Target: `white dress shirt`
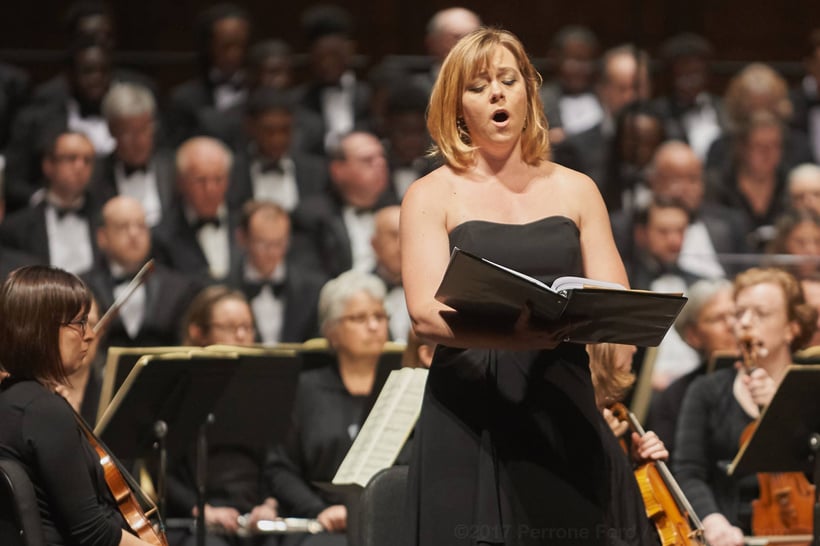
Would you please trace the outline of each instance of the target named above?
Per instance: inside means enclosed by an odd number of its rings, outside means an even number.
[[[353,71],[347,71],[341,76],[339,87],[327,87],[322,90],[321,97],[322,113],[326,128],[325,141],[325,149],[330,149],[337,145],[341,137],[353,130],[355,121],[354,112],[354,100],[356,81]]]
[[[134,172],[127,176],[123,166],[119,160],[114,166],[115,184],[119,195],[129,196],[139,201],[142,205],[145,211],[146,224],[150,227],[158,226],[162,216],[162,208],[159,193],[155,168],[150,162],[147,169]]]
[[[346,205],[343,209],[343,220],[350,239],[353,263],[353,265],[351,269],[364,272],[370,272],[374,270],[376,266],[376,257],[371,242],[374,231],[375,224],[373,212],[358,213],[354,207]]]
[[[49,264],[75,274],[81,274],[92,268],[94,256],[89,219],[80,214],[71,212],[59,218],[56,208],[52,203],[48,203],[45,208],[45,216],[49,255]]]
[[[119,316],[130,339],[135,339],[139,332],[144,320],[147,297],[146,288],[144,282],[133,291],[128,299],[120,306]],[[114,286],[113,293],[115,300],[121,297],[128,287],[129,282],[122,282]],[[112,262],[110,266],[111,273],[113,277],[120,277],[125,275],[124,267]]]
[[[227,208],[224,204],[219,207],[217,217],[220,221],[219,227],[209,224],[199,228],[196,234],[196,238],[207,260],[211,277],[215,279],[223,279],[227,276],[230,265],[230,239],[231,235],[228,220]],[[190,207],[185,206],[185,216],[192,225],[196,220],[196,215]]]
[[[292,212],[298,204],[299,196],[295,172],[295,166],[293,160],[288,157],[282,157],[279,162],[282,172],[271,171],[263,173],[260,160],[254,160],[251,165],[250,172],[254,200],[267,200],[276,203],[288,212]]]
[[[74,99],[69,99],[67,105],[67,127],[72,131],[78,132],[86,135],[92,144],[96,155],[101,156],[110,154],[116,148],[116,141],[110,133],[107,122],[102,116],[95,116],[81,117],[78,103]]]
[[[265,285],[257,296],[249,302],[256,322],[256,328],[264,345],[274,345],[280,342],[282,330],[284,323],[285,301],[284,296],[276,297],[269,285]],[[251,264],[246,262],[245,269],[245,280],[251,282],[261,282],[265,280]],[[284,263],[279,263],[270,280],[275,283],[284,282],[286,277],[286,267]]]

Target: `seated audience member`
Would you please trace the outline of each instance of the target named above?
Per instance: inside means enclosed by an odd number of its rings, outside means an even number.
[[[734,159],[729,169],[718,179],[713,179],[710,183],[708,199],[741,212],[750,231],[747,237],[750,250],[761,252],[774,233],[773,223],[785,210],[786,183],[785,172],[782,168],[784,127],[783,123],[771,113],[764,110],[759,110],[749,115],[746,123],[736,134]]]
[[[293,79],[292,54],[289,46],[281,40],[266,40],[251,46],[248,57],[248,101],[254,93],[263,90],[272,90],[292,96]],[[235,151],[242,151],[248,142],[243,128],[246,106],[244,101],[223,110],[212,107],[201,109],[198,116],[199,130],[202,135],[209,136],[220,139]]]
[[[95,168],[90,190],[101,204],[118,195],[130,196],[141,203],[146,215],[146,221],[150,227],[156,226],[172,207],[175,196],[173,155],[157,147],[158,118],[155,99],[148,88],[131,83],[119,83],[111,86],[102,103],[102,113],[116,144],[115,150],[103,158]]]
[[[252,453],[229,446],[220,446],[209,449],[207,456],[208,466],[206,488],[205,520],[207,526],[235,533],[240,526],[238,517],[247,514],[249,526],[261,519],[273,519],[278,516],[276,499],[263,495],[261,489],[261,474],[265,453]],[[212,285],[200,292],[191,303],[183,325],[186,344],[194,346],[221,345],[251,345],[254,338],[254,323],[250,308],[242,293],[223,285]],[[195,454],[192,450],[169,470],[167,498],[169,517],[196,517]],[[168,533],[170,546],[194,546],[195,538],[190,531],[175,530]],[[207,546],[225,546],[238,544],[226,538],[208,534]],[[279,540],[274,536],[267,540],[239,544],[263,546],[275,546]]]
[[[411,184],[434,169],[436,163],[426,155],[431,143],[426,127],[426,110],[428,99],[426,92],[418,86],[405,84],[399,85],[393,84],[388,91],[382,128],[387,154],[392,190],[400,200]]]
[[[791,91],[790,96],[794,109],[793,126],[808,136],[815,162],[820,162],[820,28],[815,28],[810,34],[807,41],[808,45],[803,63],[806,74],[795,88]]]
[[[238,243],[243,252],[243,258],[232,271],[228,281],[229,285],[242,291],[246,296],[253,312],[259,340],[264,344],[271,345],[282,342],[303,342],[318,335],[317,304],[321,288],[327,279],[320,273],[290,261],[286,258],[290,243],[290,220],[286,211],[275,203],[262,201],[251,201],[243,207],[238,233]]]
[[[615,119],[626,105],[639,100],[647,100],[651,94],[648,66],[648,55],[630,45],[624,45],[610,49],[604,53],[601,63],[602,67],[599,79],[596,85],[596,94],[603,110],[603,119],[598,124],[567,139],[554,149],[554,160],[558,163],[587,174],[598,184],[602,185],[605,178],[609,152],[615,132]]]
[[[560,28],[553,38],[548,56],[554,63],[556,69],[555,80],[545,82],[540,91],[545,113],[550,124],[550,142],[554,145],[559,144],[567,137],[589,129],[603,120],[603,111],[594,90],[596,68],[599,52],[599,42],[594,33],[587,27],[575,25],[570,25]]]
[[[658,148],[647,170],[647,179],[652,195],[665,198],[677,199],[687,207],[692,219],[685,232],[678,263],[682,269],[703,277],[713,278],[726,276],[726,269],[720,262],[720,254],[743,253],[746,249],[744,237],[747,231],[742,214],[717,203],[704,200],[705,185],[702,164],[688,144],[672,140],[663,144]],[[629,215],[617,212],[612,218],[617,245],[627,254],[633,242],[628,230],[625,226],[628,222]]]
[[[79,0],[69,3],[64,14],[65,39],[67,44],[91,43],[99,45],[109,51],[113,60],[116,61],[117,36],[117,25],[110,5],[102,1],[94,0]],[[40,104],[57,103],[64,102],[71,94],[69,76],[61,72],[37,86],[32,95],[32,102]],[[122,83],[132,83],[148,87],[156,97],[156,83],[146,75],[121,65],[113,65],[111,69],[111,82]]]
[[[775,228],[775,235],[767,247],[767,253],[793,258],[786,262],[775,259],[774,265],[778,265],[789,271],[799,279],[811,276],[816,273],[820,264],[820,215],[810,210],[795,211],[791,210],[784,213],[777,221]]]
[[[429,95],[435,82],[442,63],[452,48],[460,39],[481,26],[482,22],[478,14],[464,7],[451,7],[437,11],[430,19],[427,24],[424,40],[425,48],[431,60],[429,70],[412,76],[411,82],[422,87]]]
[[[138,347],[178,345],[180,341],[179,332],[184,314],[196,292],[196,285],[192,280],[169,269],[161,264],[155,264],[154,269],[124,303],[117,314],[107,326],[102,345],[102,355],[111,346]],[[110,199],[102,208],[102,222],[95,234],[101,257],[90,271],[82,277],[104,310],[109,308],[126,289],[131,281],[150,257],[151,245],[150,233],[141,204],[132,197],[121,196]]]
[[[700,277],[681,268],[679,262],[685,232],[690,222],[689,209],[679,200],[667,197],[656,197],[645,209],[636,211],[633,228],[635,247],[631,255],[623,256],[631,287],[662,292],[684,293]],[[694,369],[698,362],[697,354],[683,342],[674,330],[669,330],[659,347],[654,362],[652,377],[652,387],[657,390],[663,390],[671,380]]]
[[[629,211],[644,205],[652,198],[647,188],[647,169],[657,149],[665,139],[662,119],[645,103],[636,103],[625,106],[615,119],[615,131],[607,157],[603,179],[596,180],[609,212],[625,209]]]
[[[653,105],[664,120],[667,138],[685,141],[701,161],[705,159],[711,144],[724,133],[724,113],[721,99],[709,93],[710,82],[709,63],[715,53],[712,46],[704,37],[690,33],[682,33],[669,38],[661,45],[659,53],[668,80],[669,92],[653,101]]]
[[[358,79],[353,69],[355,42],[353,38],[353,18],[344,8],[327,4],[320,4],[307,9],[302,16],[302,31],[308,46],[309,80],[294,90],[297,102],[296,119],[300,132],[298,147],[302,151],[316,155],[325,155],[326,151],[336,148],[342,137],[353,130],[370,130],[370,108],[371,90],[369,84]]]
[[[695,379],[687,391],[681,408],[676,434],[673,470],[682,489],[703,523],[706,541],[710,544],[744,545],[743,536],[751,534],[752,500],[759,496],[757,475],[728,476],[723,468],[738,452],[741,435],[746,427],[760,416],[760,410],[769,404],[792,361],[793,354],[810,340],[816,327],[817,311],[806,302],[797,279],[782,270],[753,268],[738,275],[734,282],[734,298],[736,314],[735,333],[738,340],[748,339],[755,369],[748,372],[741,369],[725,368]]]
[[[820,214],[820,166],[809,163],[798,165],[789,172],[787,177],[788,189],[788,198],[790,207],[796,209],[808,209],[812,210],[816,213]]]
[[[735,352],[737,347],[733,328],[735,317],[731,282],[725,279],[711,280],[704,279],[697,282],[687,291],[688,300],[675,322],[674,327],[679,336],[691,347],[696,350],[700,358],[700,365],[694,370],[676,379],[663,392],[655,393],[652,397],[646,424],[648,428],[655,431],[671,453],[674,453],[675,430],[682,401],[688,387],[696,378],[706,373],[708,363],[716,352]]]
[[[738,139],[743,139],[755,113],[761,110],[769,113],[783,128],[780,142],[780,162],[784,172],[801,163],[812,161],[812,154],[805,133],[788,127],[793,115],[793,108],[789,99],[787,83],[781,75],[768,65],[761,63],[751,63],[741,70],[729,83],[724,94],[724,106],[727,122],[727,132],[712,143],[705,162],[708,178],[715,178],[731,170],[733,161],[737,153]]]
[[[115,142],[101,113],[101,102],[111,83],[110,51],[94,43],[84,43],[74,47],[68,56],[70,95],[60,102],[43,104],[34,103],[21,111],[14,123],[6,155],[5,188],[8,208],[11,212],[31,204],[33,194],[42,188],[42,162],[53,134],[61,132],[76,132],[85,135],[92,146],[92,152],[99,156],[107,155],[115,148]]]
[[[41,262],[75,273],[81,273],[90,269],[93,264],[97,250],[93,237],[97,222],[99,207],[87,190],[91,177],[94,161],[94,149],[89,139],[81,133],[62,131],[51,139],[42,162],[42,169],[46,179],[46,187],[43,198],[36,206],[22,209],[8,216],[0,226],[0,244],[31,255]]]
[[[217,140],[207,137],[194,137],[181,145],[176,152],[176,176],[180,203],[154,230],[154,254],[159,261],[178,271],[206,282],[224,280],[228,274],[231,265],[239,257],[234,235],[236,224],[235,214],[228,207],[226,199],[233,156],[226,146]]]
[[[383,283],[373,275],[356,271],[349,271],[330,281],[323,287],[319,302],[319,317],[322,331],[336,357],[335,363],[302,372],[296,394],[290,432],[284,446],[272,453],[268,466],[268,480],[272,495],[278,498],[283,516],[316,517],[326,530],[336,533],[344,531],[348,524],[348,513],[341,497],[317,488],[315,482],[330,482],[353,442],[365,417],[364,411],[374,383],[378,364],[388,335]],[[342,537],[323,537],[341,539],[338,543],[344,544]]]
[[[293,100],[285,92],[269,89],[261,89],[254,92],[247,103],[245,113],[245,130],[247,137],[243,142],[242,148],[236,153],[231,184],[228,194],[228,202],[234,209],[251,199],[275,202],[290,213],[307,197],[325,191],[328,184],[327,166],[324,158],[293,150],[294,127]]]
[[[337,149],[333,150],[329,167],[331,187],[328,191],[308,197],[293,214],[294,231],[300,240],[294,242],[295,258],[317,265],[331,278],[351,268],[366,272],[373,271],[376,265],[376,258],[371,243],[374,227],[374,212],[380,207],[396,203],[395,196],[388,187],[388,172],[384,149],[380,141],[371,133],[355,132],[342,138]]]
[[[680,269],[678,262],[683,243],[684,235],[690,220],[689,208],[679,199],[664,196],[655,198],[646,206],[635,213],[633,221],[633,235],[635,243],[631,254],[623,256],[631,287],[641,289],[681,292],[696,279],[695,275]]]
[[[401,281],[401,252],[399,238],[399,228],[400,208],[397,204],[380,209],[375,215],[372,245],[376,255],[377,264],[374,272],[385,284],[387,291],[385,298],[385,307],[389,316],[389,333],[392,341],[405,342],[407,333],[410,329],[411,323],[406,304],[404,292]]]
[[[222,113],[243,102],[247,97],[247,75],[245,69],[247,49],[251,32],[250,15],[242,8],[234,4],[222,3],[211,6],[199,15],[196,21],[196,31],[199,72],[197,77],[183,83],[172,89],[169,110],[169,131],[172,142],[178,143],[201,133],[200,116],[203,112],[212,109]]]

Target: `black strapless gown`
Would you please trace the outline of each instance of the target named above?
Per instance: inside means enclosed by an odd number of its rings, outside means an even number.
[[[407,522],[408,543],[419,546],[572,544],[642,544],[652,538],[629,463],[596,408],[585,346],[563,343],[553,350],[531,351],[437,348],[428,378],[422,412],[416,428],[408,489]],[[450,244],[547,282],[563,275],[583,275],[583,268],[578,228],[570,218],[554,216],[523,225],[470,221],[456,227],[450,234]]]

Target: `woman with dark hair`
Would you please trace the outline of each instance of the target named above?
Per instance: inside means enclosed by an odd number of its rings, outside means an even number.
[[[68,377],[81,368],[96,334],[87,324],[92,295],[76,276],[55,268],[32,266],[13,271],[0,290],[0,368],[10,375],[0,383],[0,458],[14,459],[23,466],[33,483],[47,544],[51,546],[74,544],[82,546],[151,546],[130,533],[105,482],[103,469],[93,448],[84,435],[68,402],[54,391],[68,382]]]
[[[189,307],[183,323],[183,337],[185,345],[204,346],[219,344],[234,345],[251,345],[255,338],[255,327],[252,311],[245,296],[242,292],[223,285],[214,285],[204,289],[194,298]]]
[[[706,541],[713,546],[741,546],[751,530],[752,501],[759,495],[756,476],[729,477],[721,467],[734,458],[739,448],[741,435],[747,426],[760,415],[760,408],[769,404],[792,361],[792,353],[806,346],[815,331],[817,311],[806,302],[799,283],[792,275],[782,270],[770,268],[753,268],[738,275],[734,281],[735,333],[738,339],[749,339],[756,365],[751,372],[727,368],[696,378],[685,395],[679,417],[676,435],[673,470],[683,490],[703,523]]]

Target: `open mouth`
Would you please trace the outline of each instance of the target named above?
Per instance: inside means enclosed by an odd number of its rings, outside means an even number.
[[[494,122],[501,123],[506,122],[509,118],[509,116],[507,112],[503,111],[499,111],[494,114],[492,118]]]

